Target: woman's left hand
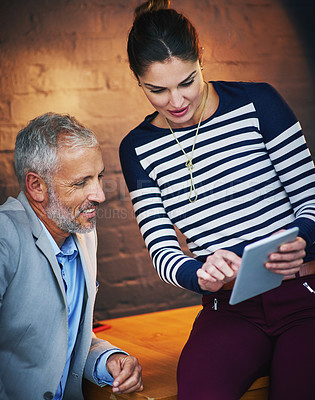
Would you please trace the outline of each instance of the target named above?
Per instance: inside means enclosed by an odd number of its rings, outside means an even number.
[[[291,275],[296,273],[300,270],[305,254],[305,250],[306,244],[305,240],[298,236],[295,241],[289,242],[284,244],[279,247],[279,251],[275,253],[270,254],[269,260],[265,265],[267,269],[273,272],[283,275]]]

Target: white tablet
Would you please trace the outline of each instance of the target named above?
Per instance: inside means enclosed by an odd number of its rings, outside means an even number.
[[[270,271],[264,265],[268,260],[268,256],[272,253],[277,251],[280,245],[284,243],[293,241],[296,239],[299,229],[297,228],[292,228],[273,235],[245,246],[239,271],[236,278],[229,303],[233,305],[270,290],[280,285],[284,276]]]

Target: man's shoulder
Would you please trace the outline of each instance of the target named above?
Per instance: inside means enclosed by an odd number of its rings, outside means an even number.
[[[0,206],[0,217],[1,225],[4,226],[5,221],[23,221],[23,219],[27,219],[26,213],[24,208],[20,201],[12,197],[9,197],[5,203],[1,205]]]
[[[6,201],[6,202],[1,205],[0,206],[0,212],[16,211],[26,211],[20,202],[20,201],[15,198],[11,197],[9,197]]]
[[[30,229],[29,221],[27,213],[22,203],[17,199],[10,196],[5,203],[0,206],[0,226],[5,227],[2,231],[0,228],[0,235],[3,237],[7,236],[7,238],[12,235],[15,230],[17,235],[22,235]]]

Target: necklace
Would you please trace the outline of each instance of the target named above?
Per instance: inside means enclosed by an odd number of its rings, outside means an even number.
[[[205,111],[206,103],[207,105],[208,93],[208,84],[206,81],[206,96],[199,121],[197,127],[191,152],[190,158],[183,148],[173,131],[166,117],[165,120],[173,136],[183,153],[187,159],[185,165],[187,168],[189,172],[190,176],[190,186],[189,201],[190,203],[194,203],[197,199],[198,197],[193,178],[193,155],[197,138],[199,132],[199,128]]]

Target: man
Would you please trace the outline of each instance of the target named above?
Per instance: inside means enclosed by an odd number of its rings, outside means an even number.
[[[101,185],[104,169],[100,147],[94,134],[69,116],[49,113],[34,119],[18,134],[15,149],[15,167],[21,191],[17,199],[10,198],[0,208],[0,400],[82,399],[82,376],[99,385],[112,384],[114,393],[142,390],[141,368],[138,360],[92,334],[92,316],[96,292],[96,236],[95,227],[96,209],[105,198]]]

